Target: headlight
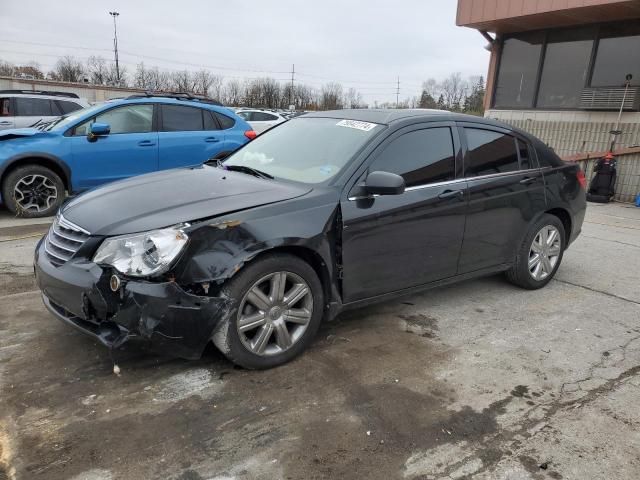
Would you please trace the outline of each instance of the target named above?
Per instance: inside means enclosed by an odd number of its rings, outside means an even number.
[[[106,238],[94,256],[93,261],[98,264],[110,265],[123,274],[133,276],[150,276],[166,272],[173,261],[183,249],[188,239],[187,235],[178,227],[174,227],[137,234]]]

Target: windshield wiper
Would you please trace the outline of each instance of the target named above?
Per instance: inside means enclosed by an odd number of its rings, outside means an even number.
[[[241,165],[227,165],[218,160],[217,163],[218,168],[222,168],[226,170],[236,171],[249,174],[259,178],[273,179],[274,177],[267,173],[247,166]]]

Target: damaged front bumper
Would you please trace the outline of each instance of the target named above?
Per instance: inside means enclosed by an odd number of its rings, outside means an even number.
[[[190,359],[199,358],[210,339],[219,321],[229,311],[230,303],[226,298],[193,295],[185,291],[175,282],[154,283],[141,280],[125,280],[115,293],[110,289],[109,280],[113,272],[85,259],[72,259],[59,267],[51,264],[44,252],[42,240],[36,248],[34,268],[38,285],[41,290],[45,306],[55,317],[89,335],[109,348],[117,348],[131,338],[141,339],[156,351],[174,356]]]

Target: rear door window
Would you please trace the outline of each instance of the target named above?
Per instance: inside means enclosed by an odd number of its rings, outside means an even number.
[[[16,107],[16,116],[50,116],[54,115],[50,99],[22,97],[15,97]]]
[[[466,136],[468,150],[465,161],[465,175],[469,177],[502,173],[514,172],[519,170],[518,153],[516,149],[516,139],[510,135],[494,131],[467,127],[464,129]]]
[[[176,105],[162,105],[162,131],[168,132],[183,131],[203,131],[203,113],[202,109],[193,107],[188,107]]]
[[[435,127],[426,129],[409,132],[391,141],[369,168],[369,172],[376,171],[384,171],[397,174],[403,177],[407,187],[419,186],[431,183],[447,181],[455,178],[455,163],[454,146],[450,127]]]

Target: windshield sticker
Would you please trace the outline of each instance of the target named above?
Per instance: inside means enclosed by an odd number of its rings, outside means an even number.
[[[362,121],[350,120],[342,120],[335,125],[345,127],[357,129],[363,131],[370,131],[378,125],[376,124]]]

